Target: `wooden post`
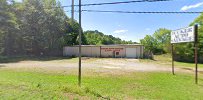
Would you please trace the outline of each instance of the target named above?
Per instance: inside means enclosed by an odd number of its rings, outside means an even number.
[[[173,50],[174,46],[173,48],[174,44],[171,44],[172,54],[171,52],[172,56],[172,74],[175,75],[174,66],[174,48]]]
[[[198,84],[198,25],[195,25],[195,39],[194,46],[195,50],[194,48],[195,58],[194,56],[195,60],[194,58],[195,62],[195,83]]]
[[[82,32],[81,19],[81,0],[79,0],[79,71],[78,75],[79,73],[78,78],[78,85],[81,86],[81,36]]]
[[[100,59],[102,57],[101,54],[101,45],[100,48]]]
[[[72,4],[71,7],[72,5],[71,14],[71,21],[73,25],[74,19],[74,0],[72,0]]]

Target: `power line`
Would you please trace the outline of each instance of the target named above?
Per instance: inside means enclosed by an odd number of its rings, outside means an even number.
[[[121,13],[126,14],[124,13],[131,14],[199,14],[203,13],[203,12],[185,12],[171,11],[112,11],[98,10],[82,10],[82,12],[88,12],[103,13]],[[69,11],[64,11],[67,12],[71,12]],[[76,11],[74,12],[78,12],[80,11]]]
[[[113,2],[99,3],[85,4],[80,5],[83,6],[96,6],[99,5],[97,6],[102,5],[109,5],[122,4],[135,3],[149,2],[159,2],[170,1],[174,1],[172,0],[133,0],[131,1],[127,1]],[[67,5],[69,6],[61,6],[64,7],[71,7],[71,5]],[[76,6],[80,6],[78,5],[73,5]]]
[[[158,11],[111,11],[97,10],[81,10],[84,12],[102,12],[106,13],[104,12],[111,13],[140,13],[147,14],[145,13],[152,14],[162,14],[166,13],[171,14],[196,14],[194,13],[199,14],[203,12],[183,12],[169,11],[162,11],[164,12]]]

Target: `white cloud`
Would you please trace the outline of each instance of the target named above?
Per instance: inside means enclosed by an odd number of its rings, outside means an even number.
[[[22,2],[22,0],[13,0],[17,2]]]
[[[120,23],[118,26],[119,27],[121,27]]]
[[[125,33],[129,31],[128,30],[122,29],[120,30],[115,30],[112,35],[115,37],[118,37],[123,40],[129,40],[128,37],[128,33]]]
[[[197,8],[203,5],[203,2],[202,2],[200,3],[199,3],[192,5],[185,6],[181,8],[181,11],[186,11],[193,8]]]
[[[116,34],[128,32],[128,30],[116,30],[112,33]]]
[[[115,35],[113,36],[118,37],[123,40],[128,40],[128,37],[127,36],[119,35]]]
[[[149,28],[144,29],[147,31],[148,31],[152,30]]]

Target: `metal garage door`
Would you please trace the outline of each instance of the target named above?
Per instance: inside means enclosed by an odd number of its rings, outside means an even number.
[[[129,58],[136,58],[136,48],[126,48],[126,57]]]

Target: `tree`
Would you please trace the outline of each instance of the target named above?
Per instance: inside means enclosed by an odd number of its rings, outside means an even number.
[[[11,55],[12,52],[15,52],[15,48],[14,47],[16,40],[17,36],[18,37],[16,33],[18,30],[18,25],[17,20],[15,14],[12,13],[12,4],[7,4],[10,3],[6,0],[1,0],[0,5],[0,16],[1,14],[0,21],[0,26],[1,24],[0,29],[0,53],[3,53],[7,55]]]
[[[145,51],[148,52],[150,51],[154,53],[154,54],[158,54],[169,53],[170,51],[170,35],[171,31],[167,29],[163,28],[161,28],[156,31],[155,32],[152,36],[148,35],[145,36],[145,38],[140,40],[141,44],[143,44],[145,48]]]
[[[68,46],[74,45],[78,45],[79,43],[79,25],[75,20],[72,24],[72,22],[70,19],[68,22],[70,26],[69,29],[68,27],[65,33],[64,39],[65,41],[65,45],[70,45]],[[87,42],[86,38],[82,32],[81,36],[81,40],[83,45],[87,44]]]
[[[141,44],[143,44],[145,48],[145,52],[150,52],[157,53],[158,52],[157,47],[158,42],[155,38],[150,35],[147,35],[144,37],[145,38],[140,40]]]
[[[153,35],[156,40],[157,40],[157,47],[160,51],[161,49],[162,54],[165,53],[169,53],[171,49],[170,46],[171,48],[170,41],[170,36],[171,30],[165,29],[166,28],[161,28],[156,31],[155,32]]]
[[[1,24],[0,31],[0,54],[3,54],[7,56],[26,55],[31,55],[38,56],[43,54],[44,55],[52,56],[57,55],[61,55],[64,45],[78,45],[79,33],[79,25],[75,20],[72,24],[71,21],[65,13],[59,1],[53,0],[22,0],[22,2],[15,2],[12,0],[1,0],[0,5],[0,26]],[[125,41],[115,37],[111,35],[105,35],[98,31],[88,31],[82,34],[82,44],[93,44],[97,45],[104,44],[119,44],[134,43],[131,41]]]
[[[133,43],[132,41],[128,41],[122,40],[119,38],[117,38],[111,35],[104,35],[103,33],[96,30],[94,31],[85,31],[84,34],[86,38],[87,42],[87,44],[95,45],[99,45],[104,44],[104,45],[117,44],[133,44]]]
[[[0,22],[2,26],[0,28],[0,37],[1,35],[0,41],[1,51],[6,55],[40,55],[43,51],[43,54],[49,55],[53,55],[58,52],[62,54],[63,46],[71,43],[72,41],[72,44],[77,43],[78,31],[78,24],[76,21],[73,26],[70,24],[70,20],[65,13],[62,8],[60,2],[56,2],[56,0],[24,0],[20,3],[14,2],[9,2],[6,0],[1,0],[0,13],[3,17],[0,17]],[[69,42],[65,41],[67,40],[71,42]]]

